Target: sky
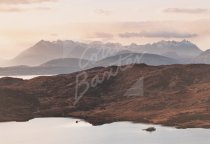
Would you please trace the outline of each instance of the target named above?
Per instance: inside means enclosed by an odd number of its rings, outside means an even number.
[[[98,41],[109,42],[118,42],[124,44],[136,43],[141,44],[156,42],[162,40],[175,40],[180,41],[184,39],[190,40],[197,45],[203,50],[210,49],[210,0],[136,0],[0,0],[0,58],[9,59],[14,57],[24,50],[32,46],[40,40],[47,40],[51,41],[62,40],[72,40],[84,42]]]

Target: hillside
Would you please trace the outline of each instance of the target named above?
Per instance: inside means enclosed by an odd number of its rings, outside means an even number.
[[[20,66],[4,67],[0,68],[0,75],[2,76],[6,76],[23,75],[49,75],[62,74],[75,72],[83,70],[88,68],[88,67],[91,63],[91,62],[87,60],[83,60],[74,58],[66,58],[62,59],[58,59],[52,60],[42,64],[43,65],[31,67],[27,66]]]
[[[64,58],[62,59],[55,59],[42,64],[39,66],[46,67],[70,67],[80,69],[80,65],[82,68],[83,64],[84,66],[87,65],[87,66],[91,64],[92,62],[87,60],[74,58]]]
[[[106,58],[97,62],[86,60],[74,58],[69,58],[57,59],[51,60],[38,66],[31,67],[27,66],[22,66],[4,67],[0,68],[0,75],[2,76],[23,75],[48,75],[63,74],[75,72],[95,67],[104,67],[116,65],[120,66],[122,65],[133,64],[137,64],[144,63],[148,65],[165,65],[176,64],[180,63],[180,62],[174,59],[168,58],[163,56],[151,54],[130,53],[123,53],[125,54],[120,54]]]
[[[56,42],[57,43],[52,43],[48,41],[42,41],[44,40],[40,41],[30,48],[27,49],[21,53],[16,57],[9,62],[9,65],[24,65],[35,66],[50,60],[62,57],[63,54],[61,50],[62,46],[62,43]]]
[[[50,75],[63,74],[75,72],[83,70],[88,68],[91,63],[90,61],[86,60],[82,60],[74,58],[67,58],[63,59],[56,59],[45,63],[39,66],[30,67],[28,66],[20,66],[4,67],[0,68],[0,76],[9,76],[26,75]]]
[[[198,56],[194,58],[191,62],[193,63],[197,63],[210,64],[210,50],[207,50],[205,51]]]
[[[139,64],[143,63],[149,65],[157,66],[158,65],[164,65],[177,64],[181,63],[179,61],[174,59],[159,55],[143,53],[123,53],[125,54],[120,54],[106,58],[97,62],[96,65],[99,66],[110,66],[114,65],[119,66],[131,64]]]
[[[0,79],[0,121],[25,121],[37,117],[76,117],[84,119],[96,125],[118,121],[128,121],[148,123],[159,124],[184,128],[197,127],[210,128],[210,75],[206,75],[210,70],[210,65],[181,65],[159,66],[149,66],[142,64],[133,66],[132,65],[120,67],[95,68],[85,71],[87,75],[84,75],[84,72],[78,72],[71,74],[61,75],[49,77],[40,77],[25,81],[20,79],[6,78]],[[86,78],[86,83],[94,85],[94,87],[90,87],[75,106],[76,78],[76,77],[80,76],[79,83]],[[143,88],[144,92],[140,94],[136,93],[136,96],[129,96],[127,92],[133,88],[140,78],[143,78]],[[78,95],[83,92],[87,85],[79,85],[78,90]],[[99,84],[96,84],[96,79],[100,79]]]

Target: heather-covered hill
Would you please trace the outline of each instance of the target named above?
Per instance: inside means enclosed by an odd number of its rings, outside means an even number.
[[[159,66],[149,66],[142,64],[131,66],[133,65],[118,67],[114,66],[106,68],[95,68],[81,72],[77,72],[72,74],[61,75],[49,77],[40,77],[25,81],[18,79],[5,78],[0,80],[1,89],[0,90],[0,121],[10,121],[14,120],[18,121],[22,121],[37,117],[75,117],[82,118],[96,125],[117,121],[129,121],[150,123],[174,126],[183,128],[192,127],[201,127],[210,128],[210,75],[207,74],[210,70],[210,65],[181,65]],[[126,95],[128,90],[141,78],[143,78],[143,85],[144,93],[134,96]],[[76,88],[78,88],[78,93],[82,93],[90,83],[94,87],[90,87],[78,101],[75,106],[75,96]],[[78,82],[84,82],[84,77],[85,79],[86,85],[80,83],[80,86],[76,85],[76,78],[79,76]],[[96,79],[100,80],[98,84],[96,83]]]

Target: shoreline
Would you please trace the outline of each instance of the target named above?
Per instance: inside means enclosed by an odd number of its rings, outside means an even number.
[[[190,125],[177,124],[177,125],[165,123],[153,123],[140,120],[119,120],[105,119],[101,119],[90,117],[92,118],[85,117],[87,118],[76,116],[68,116],[64,117],[58,116],[52,116],[46,117],[42,116],[44,117],[35,117],[27,119],[17,120],[10,120],[0,121],[0,125],[1,123],[18,122],[28,122],[35,119],[45,119],[56,118],[60,119],[64,118],[69,119],[79,119],[88,123],[94,126],[99,126],[109,124],[121,122],[129,122],[135,124],[153,125],[154,127],[157,126],[167,127],[171,128],[180,129],[210,129],[210,125],[203,126],[195,125],[194,126]]]

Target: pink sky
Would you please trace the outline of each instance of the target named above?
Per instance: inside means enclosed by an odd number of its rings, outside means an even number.
[[[0,58],[11,58],[15,56],[23,50],[31,46],[41,39],[53,41],[58,39],[62,40],[69,39],[80,41],[91,41],[98,40],[106,42],[119,42],[125,44],[133,43],[133,42],[141,44],[163,40],[181,40],[186,39],[190,40],[199,46],[203,50],[210,48],[210,44],[209,40],[210,36],[210,0],[200,0],[163,0],[159,1],[155,0],[87,0],[8,0],[0,0],[0,17],[1,21],[0,26]]]

